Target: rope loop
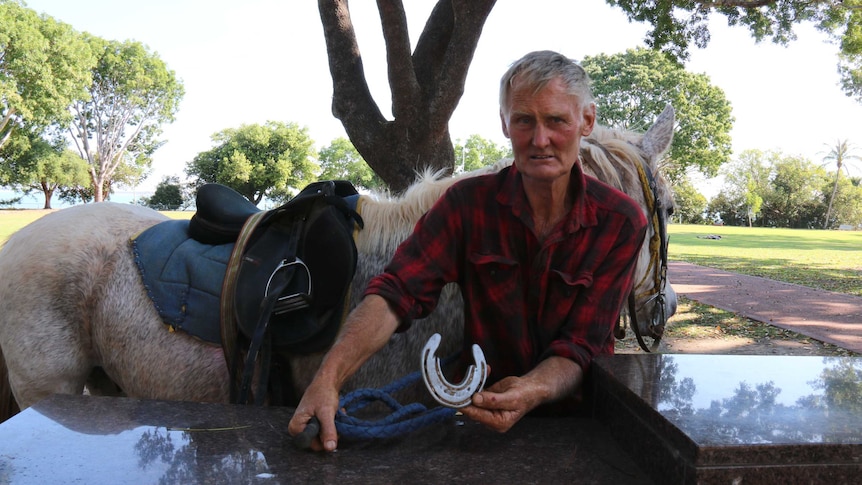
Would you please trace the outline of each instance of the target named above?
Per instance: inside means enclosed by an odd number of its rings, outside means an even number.
[[[456,409],[440,406],[430,409],[420,403],[411,403],[403,406],[391,395],[421,379],[421,373],[414,372],[380,389],[357,389],[342,397],[339,404],[340,409],[335,419],[337,431],[342,437],[359,440],[382,439],[404,436],[427,426],[443,422],[455,415]],[[383,403],[392,411],[388,416],[375,420],[364,420],[351,415],[375,402]]]

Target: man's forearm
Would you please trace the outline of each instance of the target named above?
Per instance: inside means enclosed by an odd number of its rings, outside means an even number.
[[[327,353],[318,371],[316,379],[322,379],[339,389],[359,368],[364,362],[385,345],[398,326],[398,319],[385,299],[375,295],[368,295],[360,303],[349,315],[332,347]]]
[[[580,387],[583,381],[583,372],[580,366],[568,358],[557,356],[551,356],[542,361],[523,378],[534,382],[541,402],[537,404],[556,401],[572,394]]]

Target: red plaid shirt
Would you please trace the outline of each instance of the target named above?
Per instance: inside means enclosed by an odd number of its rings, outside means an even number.
[[[444,284],[458,282],[465,304],[465,348],[475,342],[481,346],[491,369],[488,385],[510,375],[523,376],[547,356],[556,355],[574,360],[585,372],[595,354],[614,352],[613,328],[632,282],[636,256],[645,234],[646,220],[640,207],[625,194],[587,175],[575,164],[570,188],[575,196],[573,209],[542,243],[537,239],[520,175],[515,166],[492,175],[469,178],[454,184],[417,224],[412,235],[402,243],[384,272],[371,281],[365,293],[383,296],[403,321],[425,317],[434,309]]]

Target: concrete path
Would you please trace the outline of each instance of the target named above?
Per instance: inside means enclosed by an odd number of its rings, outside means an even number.
[[[695,301],[739,314],[747,318],[775,325],[862,354],[862,298],[756,277],[727,272],[682,262],[669,262],[668,279],[677,293]]]

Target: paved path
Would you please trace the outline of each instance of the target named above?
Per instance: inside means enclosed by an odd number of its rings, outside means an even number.
[[[698,302],[737,313],[747,318],[775,325],[862,354],[862,298],[756,277],[727,272],[682,262],[669,262],[668,278],[676,292]]]

